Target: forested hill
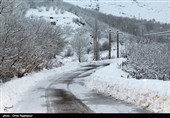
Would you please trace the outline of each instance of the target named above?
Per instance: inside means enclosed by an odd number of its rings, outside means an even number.
[[[69,2],[63,2],[63,7],[67,10],[76,14],[81,15],[84,19],[88,19],[85,17],[89,16],[88,17],[92,16],[91,17],[97,16],[98,19],[103,22],[113,27],[125,32],[138,36],[143,36],[143,34],[152,32],[156,32],[168,30],[170,29],[170,24],[166,23],[164,23],[157,21],[154,19],[149,20],[143,19],[132,18],[128,17],[116,16],[112,14],[107,14],[100,12],[96,12],[93,8],[89,9],[88,7],[82,7],[81,4],[78,6],[77,5],[78,3],[87,4],[86,2],[81,1],[79,2],[73,2],[67,3]],[[99,2],[100,7],[99,11],[102,9],[103,2]],[[132,8],[131,6],[131,11],[134,12],[133,6]],[[119,3],[120,5],[120,2],[116,2],[117,4]],[[116,7],[111,6],[114,8]],[[116,12],[113,10],[112,10],[112,11]],[[92,3],[94,3],[93,1]],[[74,4],[74,8],[73,6]],[[107,9],[106,7],[105,9]]]

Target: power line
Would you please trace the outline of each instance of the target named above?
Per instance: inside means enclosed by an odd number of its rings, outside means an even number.
[[[158,32],[154,33],[144,34],[144,36],[150,36],[154,35],[159,36],[170,35],[170,31],[165,31],[161,32]]]

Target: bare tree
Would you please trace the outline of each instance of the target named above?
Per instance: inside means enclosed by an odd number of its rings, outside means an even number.
[[[83,30],[82,30],[78,31],[78,32],[75,36],[71,43],[73,47],[74,51],[75,51],[78,58],[79,62],[82,62],[82,58],[87,51],[88,41],[87,40],[83,35]]]
[[[10,78],[16,75],[20,77],[24,75],[24,73],[25,73],[37,70],[47,67],[49,61],[62,51],[64,44],[63,32],[61,28],[58,26],[52,26],[44,20],[28,19],[23,16],[25,11],[23,4],[20,4],[19,6],[14,3],[9,2],[10,6],[14,6],[12,7],[7,7],[9,8],[9,12],[1,12],[0,19],[0,79],[3,78],[3,79]]]
[[[0,0],[0,14],[6,13],[12,10],[9,8],[13,5],[15,0]]]

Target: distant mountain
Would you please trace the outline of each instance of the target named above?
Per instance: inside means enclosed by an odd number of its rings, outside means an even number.
[[[95,9],[97,5],[98,7],[99,5],[99,11],[108,14],[113,14],[111,15],[126,17],[140,19],[153,20],[158,21],[162,23],[170,23],[170,1],[166,0],[65,0],[63,1],[68,2],[72,4],[77,5],[84,8]]]

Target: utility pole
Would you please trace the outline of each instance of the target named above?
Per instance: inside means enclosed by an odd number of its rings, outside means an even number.
[[[111,59],[111,51],[112,45],[111,47],[112,42],[111,33],[116,34],[110,30],[109,31],[109,54],[108,59]]]
[[[98,30],[98,22],[96,17],[95,20],[95,38],[94,36],[95,40],[94,38],[95,42],[95,59],[96,61],[99,60],[99,43]]]
[[[1,109],[1,114],[2,112],[2,108],[3,110],[2,103],[2,86],[3,82],[4,81],[0,80],[0,94],[1,106],[0,105]]]
[[[107,58],[111,59],[111,30],[109,33],[109,57]]]
[[[120,57],[119,53],[120,54],[119,41],[119,34],[123,34],[118,31],[117,32],[117,58],[121,58]]]
[[[152,35],[157,36],[162,36],[169,35],[170,34],[170,30],[166,31],[153,33],[145,34],[143,35],[145,36],[154,36]]]
[[[119,32],[117,30],[117,58],[119,58]]]
[[[96,12],[95,19],[95,25],[94,38],[94,42],[93,40],[94,44],[94,60],[97,61],[98,61],[100,57],[99,52],[99,39],[98,34],[99,36],[98,31],[98,27],[99,29],[97,17],[99,10],[100,6],[99,8],[99,2],[96,6],[96,10],[95,8]]]

